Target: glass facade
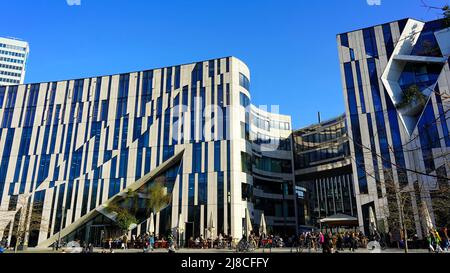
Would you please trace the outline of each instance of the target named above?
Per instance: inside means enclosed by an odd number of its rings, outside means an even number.
[[[393,182],[401,188],[413,184],[419,189],[415,197],[420,204],[423,196],[432,195],[435,190],[419,185],[422,181],[448,179],[436,174],[441,170],[449,169],[442,161],[442,150],[448,148],[448,121],[442,118],[446,110],[442,98],[440,83],[448,81],[448,60],[430,62],[427,58],[443,56],[441,50],[438,31],[443,29],[445,25],[443,19],[425,23],[410,19],[385,24],[339,35],[339,44],[341,71],[344,78],[344,93],[346,97],[347,119],[351,133],[350,143],[353,165],[356,195],[364,195],[357,205],[362,208],[373,207],[381,226],[389,230],[395,227],[389,226],[386,210],[379,205],[379,200],[386,197],[390,204],[395,204],[395,198],[390,197],[392,190],[387,188],[386,183]],[[346,53],[350,46],[363,44],[364,48],[353,48],[355,56],[364,56],[358,61]],[[367,228],[368,210],[363,208],[363,215],[359,215],[359,223]],[[423,236],[417,211],[416,216],[416,224],[408,228]],[[417,35],[417,40],[409,47],[405,47],[407,35]],[[394,54],[397,47],[401,51],[400,55],[407,56],[411,60],[399,60]],[[355,77],[358,84],[358,93],[355,89]],[[394,67],[400,68],[399,72],[394,69],[386,71]],[[443,222],[438,216],[436,223]],[[414,32],[418,26],[421,30]],[[430,206],[430,214],[434,213]],[[400,36],[395,30],[400,30]]]
[[[350,147],[348,134],[345,121],[345,116],[340,117],[301,129],[294,132],[293,136],[295,144],[295,168],[297,192],[297,202],[298,210],[302,212],[298,216],[298,220],[300,224],[305,226],[320,227],[319,220],[340,213],[352,216],[357,216],[355,194],[353,184]]]

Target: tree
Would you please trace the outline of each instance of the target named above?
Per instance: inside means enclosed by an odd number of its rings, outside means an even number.
[[[26,247],[31,243],[32,247],[37,244],[40,232],[47,231],[48,223],[48,219],[43,216],[44,208],[44,202],[38,201],[30,202],[30,195],[21,195],[19,196],[12,196],[9,198],[14,198],[13,205],[16,208],[12,211],[8,210],[4,211],[0,211],[0,227],[5,227],[3,231],[3,236],[7,235],[13,240],[9,243],[14,245],[14,250],[17,251],[19,247]]]
[[[441,7],[433,6],[428,5],[425,1],[426,0],[422,0],[423,7],[427,8],[430,10],[432,9],[436,10],[440,10],[444,19],[445,24],[448,26],[450,26],[450,7],[449,5],[445,5]]]
[[[111,211],[116,213],[117,214],[116,218],[116,222],[118,226],[121,230],[123,232],[128,232],[133,224],[137,224],[137,222],[136,218],[128,209],[113,205],[110,208]]]
[[[151,213],[153,213],[153,217],[168,205],[170,204],[171,200],[171,196],[167,194],[167,190],[165,186],[165,178],[161,176],[161,177],[157,178],[149,188],[147,194],[146,205],[147,211],[149,215],[149,219],[151,217]],[[154,221],[154,222],[156,226],[156,221]]]
[[[442,181],[436,185],[432,185],[428,188],[418,181],[401,187],[402,182],[407,182],[405,175],[399,175],[399,184],[396,184],[392,176],[387,174],[392,174],[392,168],[390,172],[385,172],[385,178],[384,182],[386,191],[387,204],[380,206],[381,209],[387,217],[391,230],[401,231],[405,245],[405,253],[409,252],[408,239],[408,233],[415,230],[416,222],[413,209],[413,203],[416,202],[418,218],[421,220],[422,229],[427,231],[426,220],[428,212],[423,209],[422,202],[431,202],[437,224],[448,225],[448,217],[450,213],[450,200],[448,197],[450,193],[449,185],[446,181]],[[445,217],[444,221],[441,217]]]

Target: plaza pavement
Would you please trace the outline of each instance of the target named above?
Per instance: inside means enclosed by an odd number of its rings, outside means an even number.
[[[234,250],[224,249],[181,249],[176,251],[178,253],[187,254],[191,253],[194,254],[198,253],[213,254],[227,254],[238,253]],[[347,249],[339,253],[348,254],[357,253],[370,254],[374,253],[391,254],[403,254],[405,250],[401,249],[389,249],[378,251],[373,252],[366,249],[361,249],[361,248],[353,252],[352,252]],[[24,253],[49,254],[62,253],[77,253],[77,250],[70,249],[66,249],[65,252],[59,251],[55,251],[51,249],[31,249],[31,248],[25,251],[18,251],[17,254]],[[264,250],[258,249],[252,252],[246,252],[249,254],[261,254],[265,253],[284,254],[291,254],[291,248],[275,248],[271,250],[269,249]],[[126,254],[141,253],[144,251],[141,249],[130,249],[126,250],[114,250],[114,253],[124,253]],[[321,254],[321,251],[316,252],[312,250],[310,253],[307,249],[300,252],[292,251],[293,254]],[[412,249],[408,252],[416,254],[418,253],[427,254],[429,250],[421,249]],[[168,253],[168,249],[157,249],[148,253],[150,255],[153,253]],[[94,249],[94,253],[101,253],[105,250],[99,249]],[[15,253],[12,251],[6,251],[6,253]]]

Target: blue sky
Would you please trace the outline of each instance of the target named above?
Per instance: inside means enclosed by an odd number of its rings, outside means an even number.
[[[280,105],[280,113],[292,115],[294,127],[298,128],[317,122],[317,112],[321,111],[323,120],[344,113],[344,108],[336,42],[336,34],[407,17],[425,20],[436,19],[437,11],[424,9],[420,0],[381,0],[381,6],[369,6],[366,0],[329,0],[323,1],[289,0],[174,0],[170,1],[128,0],[81,0],[81,6],[68,6],[65,0],[0,0],[2,19],[0,26],[0,36],[16,37],[29,41],[31,49],[26,82],[50,81],[119,73],[173,65],[232,55],[238,57],[248,64],[252,73],[252,103],[257,104],[267,104]],[[443,5],[448,0],[428,0],[428,4]]]

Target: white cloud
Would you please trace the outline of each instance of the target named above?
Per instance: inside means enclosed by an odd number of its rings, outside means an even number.
[[[66,1],[69,6],[73,6],[75,5],[80,6],[81,4],[81,0],[66,0]]]
[[[368,5],[373,6],[380,6],[381,4],[381,0],[366,0]]]

